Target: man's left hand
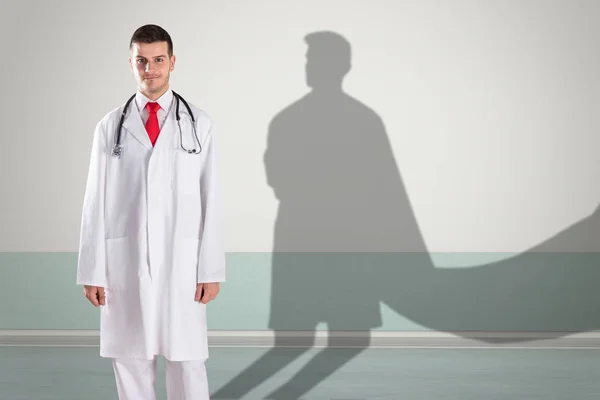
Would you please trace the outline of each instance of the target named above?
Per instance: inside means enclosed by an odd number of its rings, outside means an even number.
[[[216,298],[220,290],[220,286],[219,282],[211,282],[207,283],[198,283],[195,296],[195,301],[199,301],[206,304]]]

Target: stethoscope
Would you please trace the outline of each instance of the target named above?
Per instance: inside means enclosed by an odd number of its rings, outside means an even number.
[[[176,118],[179,129],[180,143],[180,147],[189,154],[198,154],[202,151],[202,147],[198,138],[195,125],[195,119],[191,110],[187,102],[178,93],[172,92],[176,99]],[[182,131],[180,123],[179,106],[180,100],[184,103],[191,118],[194,136],[199,146],[199,150],[196,149],[194,144],[194,149],[187,149],[183,146]],[[120,143],[122,126],[129,106],[131,102],[136,96],[134,93],[127,101],[122,112],[119,125],[116,134],[116,141],[112,153],[113,156],[120,158],[122,154],[122,147]]]

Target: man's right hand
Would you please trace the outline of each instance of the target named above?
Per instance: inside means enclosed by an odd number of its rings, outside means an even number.
[[[105,297],[104,288],[95,286],[84,285],[84,294],[87,299],[96,307],[100,305],[105,305]]]

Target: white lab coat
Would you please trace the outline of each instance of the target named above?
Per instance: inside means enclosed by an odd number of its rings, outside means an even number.
[[[135,103],[131,103],[121,132],[122,156],[118,158],[111,155],[123,106],[109,112],[96,126],[84,199],[77,274],[77,283],[105,287],[106,305],[101,308],[101,330],[100,353],[101,357],[150,359],[160,354],[172,361],[208,359],[206,315],[207,305],[193,301],[197,282],[225,282],[225,259],[223,242],[220,191],[217,173],[216,131],[213,122],[206,113],[188,102],[195,116],[197,134],[203,149],[200,155],[189,154],[180,148],[180,136],[175,117],[175,98],[153,149]],[[194,148],[193,125],[182,102],[180,108],[182,138],[185,148]]]

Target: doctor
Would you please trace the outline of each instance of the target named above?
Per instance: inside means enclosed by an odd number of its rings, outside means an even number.
[[[221,205],[217,166],[216,132],[214,123],[205,112],[179,98],[169,87],[169,76],[175,65],[172,42],[168,33],[157,25],[146,25],[136,30],[130,42],[130,66],[139,86],[120,123],[125,104],[109,112],[96,126],[84,199],[77,274],[77,284],[83,285],[85,297],[95,306],[101,306],[100,356],[112,358],[119,400],[153,400],[157,355],[165,358],[168,399],[209,399],[205,362],[208,356],[206,316],[207,306],[219,294],[219,282],[225,282],[225,261],[221,227]],[[120,152],[113,152],[119,133]]]

